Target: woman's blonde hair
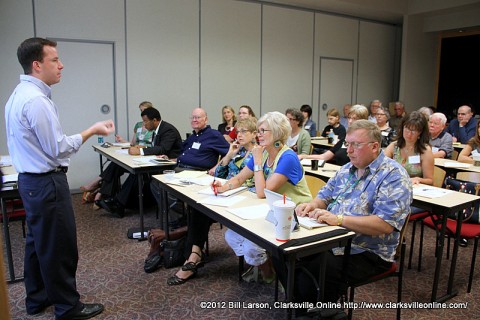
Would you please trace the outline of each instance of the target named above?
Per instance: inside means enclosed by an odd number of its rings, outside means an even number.
[[[256,132],[257,130],[257,119],[253,117],[248,118],[244,119],[238,121],[235,126],[235,127],[238,133],[238,128],[243,128],[251,132]]]
[[[272,135],[275,142],[278,141],[282,143],[282,144],[286,144],[287,140],[291,133],[291,127],[287,116],[277,111],[272,111],[274,112],[269,112],[264,115],[258,120],[257,124],[257,128],[264,123],[265,123],[269,130],[271,130]]]
[[[223,115],[224,110],[226,109],[230,110],[233,114],[233,118],[232,121],[234,122],[238,121],[237,120],[235,113],[235,111],[232,106],[227,105],[223,107],[221,112],[222,114],[222,119],[223,123],[226,123],[226,121]]]
[[[144,109],[148,108],[152,108],[153,106],[154,105],[150,102],[148,101],[144,101],[139,104],[139,108],[142,107],[146,108]]]

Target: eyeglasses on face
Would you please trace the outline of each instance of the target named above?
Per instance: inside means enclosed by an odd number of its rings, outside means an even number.
[[[414,129],[410,129],[410,128],[405,127],[402,129],[407,132],[413,134],[419,133],[419,131]]]
[[[248,132],[252,132],[249,130],[242,129],[243,130],[241,130],[236,131],[238,136],[238,134],[242,134],[242,135],[247,133]]]
[[[264,134],[266,133],[264,132],[269,132],[273,130],[270,130],[262,128],[260,129],[259,129],[257,134],[265,135]]]
[[[360,143],[354,142],[349,142],[345,141],[344,144],[344,145],[347,149],[350,145],[354,150],[356,150],[360,148],[365,145],[372,143],[376,142],[375,141],[365,142]]]
[[[379,116],[386,116],[386,114],[384,113],[377,113],[374,115]]]
[[[191,120],[199,120],[205,117],[203,116],[192,116],[188,118]]]

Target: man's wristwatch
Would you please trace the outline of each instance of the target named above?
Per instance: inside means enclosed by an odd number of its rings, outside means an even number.
[[[338,216],[337,214],[337,225],[340,226],[343,224],[344,216],[343,214],[339,214]]]
[[[255,164],[254,167],[254,172],[262,171],[262,166],[260,165]]]

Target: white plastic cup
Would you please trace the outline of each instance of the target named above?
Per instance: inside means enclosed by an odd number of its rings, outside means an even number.
[[[164,170],[163,173],[165,176],[166,180],[172,180],[174,177],[175,171],[173,170]]]
[[[293,216],[293,212],[295,208],[295,203],[291,201],[285,200],[285,204],[283,200],[278,200],[273,203],[273,207],[275,222],[275,236],[277,241],[284,242],[288,241],[290,239],[292,222]]]

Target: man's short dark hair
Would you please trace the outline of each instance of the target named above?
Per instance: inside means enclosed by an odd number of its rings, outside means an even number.
[[[35,61],[43,62],[44,56],[44,52],[43,47],[46,46],[56,47],[57,43],[54,41],[42,38],[30,38],[23,41],[20,45],[17,50],[17,58],[23,69],[25,74],[28,75],[32,73],[32,63]]]
[[[150,120],[158,119],[156,120],[161,121],[161,116],[158,110],[152,107],[146,109],[141,113],[141,117],[146,116]]]

